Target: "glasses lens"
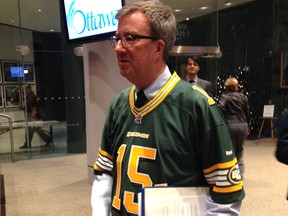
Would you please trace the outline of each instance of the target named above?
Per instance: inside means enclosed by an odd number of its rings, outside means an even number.
[[[113,36],[110,38],[111,46],[115,48],[117,44],[117,43],[120,39],[122,44],[125,48],[131,48],[134,44],[134,40],[135,40],[133,36],[131,35],[125,35],[121,37],[117,36]]]
[[[124,47],[129,48],[133,46],[134,44],[134,39],[132,35],[126,35],[122,37],[122,42],[124,46]]]

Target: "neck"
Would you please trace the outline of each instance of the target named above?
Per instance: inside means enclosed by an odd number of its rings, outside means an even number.
[[[149,74],[149,76],[147,76],[141,80],[140,79],[138,83],[134,83],[136,87],[140,89],[144,89],[146,88],[150,85],[164,72],[166,68],[166,64],[162,64],[162,65],[158,67],[153,70],[148,72]]]
[[[197,76],[197,74],[187,74],[186,79],[189,80],[194,80]]]

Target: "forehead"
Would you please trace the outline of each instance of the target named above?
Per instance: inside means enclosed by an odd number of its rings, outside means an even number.
[[[191,64],[198,65],[198,64],[195,60],[190,58],[188,62],[188,64]]]
[[[137,33],[137,34],[144,33],[150,33],[150,22],[142,11],[136,11],[124,15],[120,18],[117,31],[118,34]]]

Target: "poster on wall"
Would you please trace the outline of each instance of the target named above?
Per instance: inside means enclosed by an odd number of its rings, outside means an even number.
[[[2,61],[2,67],[3,77],[4,83],[8,83],[17,82],[19,81],[19,77],[21,77],[22,73],[21,74],[21,69],[18,65],[16,61]]]
[[[23,82],[28,83],[35,83],[35,75],[33,63],[32,63],[25,62],[21,63],[22,68],[23,66],[24,73]]]
[[[3,102],[3,89],[1,85],[0,88],[0,107],[1,109],[4,105]]]
[[[280,58],[281,56],[280,65],[280,88],[284,89],[288,89],[288,50],[286,51],[281,51],[281,53]]]
[[[6,85],[5,87],[4,85],[5,102],[5,107],[9,107],[20,106],[21,101],[20,98],[20,90],[19,85]]]

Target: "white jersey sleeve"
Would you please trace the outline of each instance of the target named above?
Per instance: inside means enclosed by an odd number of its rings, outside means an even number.
[[[101,175],[96,175],[96,177],[93,183],[92,188],[91,198],[92,216],[108,216],[110,215],[111,201],[112,179],[113,178],[109,175],[104,173]]]
[[[233,203],[225,204],[220,204],[213,202],[213,201],[210,196],[207,200],[207,212],[206,216],[213,216],[224,215],[235,216],[239,216],[240,214],[240,209],[242,202],[242,200]]]

